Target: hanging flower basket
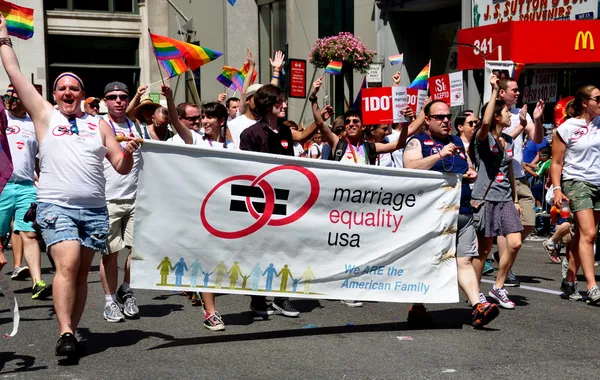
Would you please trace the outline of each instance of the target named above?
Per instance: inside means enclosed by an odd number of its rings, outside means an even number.
[[[309,60],[314,65],[318,68],[324,68],[332,61],[342,61],[345,67],[349,67],[365,75],[377,52],[368,49],[366,45],[361,41],[359,37],[355,37],[352,33],[342,32],[335,36],[327,37],[317,40],[311,50]]]

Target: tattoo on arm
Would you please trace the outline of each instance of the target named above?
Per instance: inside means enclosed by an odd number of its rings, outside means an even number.
[[[409,151],[410,150],[414,150],[418,148],[418,144],[417,144],[416,140],[411,140],[406,147],[405,150]]]

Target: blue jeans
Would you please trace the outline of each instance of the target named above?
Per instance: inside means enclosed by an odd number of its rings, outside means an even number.
[[[107,251],[107,238],[109,231],[109,221],[107,207],[87,209],[80,209],[68,208],[49,203],[42,202],[38,205],[36,220],[41,229],[42,235],[45,242],[48,247],[60,242],[70,240],[77,240],[83,246],[103,253]]]

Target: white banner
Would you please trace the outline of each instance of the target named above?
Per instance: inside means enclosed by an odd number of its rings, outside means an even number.
[[[133,288],[194,291],[306,298],[436,303],[458,302],[455,255],[457,212],[459,205],[461,177],[433,172],[346,165],[334,162],[174,145],[158,142],[145,142],[142,151],[144,166],[140,174],[136,205],[132,284]]]
[[[484,93],[483,104],[487,103],[491,97],[492,88],[489,82],[490,77],[493,72],[498,78],[509,77],[513,77],[514,70],[515,64],[511,61],[485,61],[484,78]]]
[[[475,27],[509,21],[534,21],[557,20],[572,20],[595,19],[598,11],[598,1],[586,0],[529,0],[525,1],[521,0],[472,0],[472,5],[473,27]]]
[[[556,70],[546,69],[536,69],[531,84],[524,87],[523,92],[523,103],[535,103],[542,98],[546,103],[557,102],[557,96],[558,74]]]

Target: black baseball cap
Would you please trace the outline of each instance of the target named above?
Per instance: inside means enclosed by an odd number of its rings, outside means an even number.
[[[105,95],[110,92],[115,91],[122,91],[129,95],[129,89],[124,83],[116,81],[110,83],[105,86],[104,91],[104,95]]]

